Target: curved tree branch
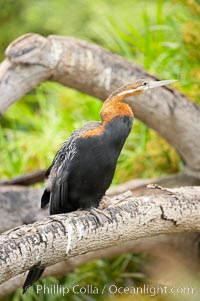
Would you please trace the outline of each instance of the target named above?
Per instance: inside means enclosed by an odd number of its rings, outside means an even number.
[[[79,90],[97,97],[104,100],[112,91],[123,84],[139,78],[143,78],[156,79],[153,76],[147,73],[140,67],[131,62],[104,49],[96,45],[72,38],[57,36],[50,36],[46,38],[36,34],[27,34],[14,41],[6,50],[7,59],[0,65],[0,84],[1,94],[0,113],[2,114],[10,105],[36,86],[40,83],[46,80],[56,81],[65,85]],[[130,98],[130,103],[133,108],[136,117],[158,132],[162,136],[176,149],[183,159],[186,164],[186,171],[194,177],[200,177],[200,141],[199,137],[200,119],[200,110],[198,106],[187,100],[185,96],[178,92],[168,87],[163,87],[154,91],[150,91],[141,96]]]
[[[86,211],[52,216],[32,224],[19,227],[6,232],[0,236],[0,283],[1,283],[31,268],[33,265],[40,264],[44,266],[48,266],[78,255],[104,248],[110,247],[128,241],[148,236],[152,236],[165,233],[186,232],[196,232],[200,230],[200,187],[191,187],[175,189],[165,189],[155,185],[150,187],[157,192],[152,195],[136,198],[132,198],[118,206],[111,207],[105,210],[103,215],[104,219],[103,223],[99,223],[96,215]]]

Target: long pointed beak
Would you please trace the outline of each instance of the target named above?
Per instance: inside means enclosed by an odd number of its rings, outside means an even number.
[[[162,86],[170,84],[175,82],[178,80],[162,80],[164,81],[160,81],[148,82],[148,84],[147,88],[150,89],[156,88]]]

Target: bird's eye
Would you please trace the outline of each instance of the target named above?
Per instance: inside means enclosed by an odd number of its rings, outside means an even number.
[[[143,86],[147,86],[148,84],[148,82],[143,82]]]

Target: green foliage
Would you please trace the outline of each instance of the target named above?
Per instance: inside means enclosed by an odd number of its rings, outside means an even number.
[[[102,44],[114,51],[140,64],[147,70],[155,74],[161,78],[174,78],[179,79],[179,83],[175,85],[197,101],[199,99],[196,86],[199,86],[199,51],[200,41],[199,37],[200,27],[199,15],[200,5],[194,1],[192,6],[192,1],[165,1],[160,0],[153,1],[147,5],[147,1],[138,1],[134,8],[136,12],[134,15],[134,22],[129,18],[123,20],[119,19],[117,14],[112,14],[105,18],[103,27],[99,24],[96,25],[96,31]]]
[[[98,0],[94,1],[86,0],[61,0],[57,1],[41,0],[32,1],[18,0],[0,0],[1,7],[0,14],[0,31],[1,41],[0,55],[2,59],[5,47],[15,38],[27,32],[37,32],[41,34],[53,34],[70,35],[94,41],[127,58],[143,66],[150,72],[163,79],[178,78],[179,82],[176,86],[197,102],[200,95],[199,81],[200,77],[199,58],[200,35],[199,2],[186,0],[178,1],[168,0],[142,1],[130,0],[123,1],[115,0]],[[49,166],[57,150],[73,130],[92,120],[99,120],[99,112],[102,104],[99,100],[74,90],[66,88],[54,83],[46,82],[27,95],[20,101],[9,109],[1,119],[0,140],[0,152],[1,156],[0,177],[10,177]],[[152,130],[142,123],[136,120],[119,160],[115,177],[113,183],[116,184],[135,177],[155,177],[177,172],[181,169],[181,162],[174,150]],[[142,264],[147,263],[141,256],[123,255],[116,259],[95,261],[82,266],[68,276],[60,279],[61,284],[71,287],[75,284],[85,285],[90,282],[102,289],[104,284],[113,283],[119,285],[132,284],[144,279],[140,272]],[[21,289],[5,300],[21,300],[25,301],[38,300],[38,295],[32,290],[25,295],[21,296]],[[95,300],[98,298],[87,294],[82,297],[71,294],[67,300]],[[61,300],[63,298],[44,295],[40,295],[40,300]],[[40,282],[49,286],[57,281],[53,278]]]
[[[30,171],[47,167],[51,162],[56,152],[61,145],[69,136],[74,129],[80,127],[87,122],[99,119],[99,113],[101,106],[101,102],[91,97],[71,89],[67,89],[57,84],[48,82],[41,85],[32,93],[26,96],[15,106],[11,107],[1,121],[2,125],[1,133],[1,144],[0,149],[4,164],[0,165],[0,174],[8,177]]]
[[[0,30],[7,38],[13,38],[8,28],[16,28],[17,35],[29,31],[33,31],[48,34],[48,26],[51,33],[70,34],[86,37],[96,41],[116,52],[142,65],[148,70],[161,78],[177,78],[181,81],[176,85],[193,98],[197,98],[199,93],[199,71],[198,62],[191,53],[199,41],[192,36],[197,36],[198,28],[193,25],[195,32],[189,30],[187,24],[199,23],[197,18],[192,18],[198,8],[192,6],[192,12],[187,10],[187,6],[178,1],[156,1],[148,2],[148,7],[145,1],[127,1],[123,2],[117,1],[106,2],[102,0],[94,2],[86,1],[82,11],[83,1],[76,0],[76,5],[72,5],[71,1],[62,1],[56,2],[52,1],[50,7],[48,0],[36,1],[31,4],[20,0],[17,6],[13,1],[3,1],[2,23],[5,25]],[[59,146],[70,135],[71,131],[88,121],[97,119],[101,104],[89,97],[78,92],[50,83],[44,83],[34,92],[24,97],[22,101],[9,109],[2,122],[3,127],[0,134],[2,142],[1,147],[3,163],[0,168],[0,177],[8,177],[48,166]],[[113,184],[119,183],[132,177],[153,177],[176,172],[182,167],[176,154],[169,145],[139,121],[136,121],[131,134],[121,155]],[[18,18],[10,18],[19,10]],[[15,26],[14,22],[18,22],[22,25]],[[66,22],[70,22],[71,26],[67,26]],[[82,30],[78,29],[84,23]],[[184,34],[186,29],[190,34]],[[4,34],[8,29],[8,36]],[[192,40],[196,44],[192,47]],[[62,16],[66,13],[68,18]],[[76,34],[71,31],[76,29]],[[53,146],[49,147],[52,143],[53,136]],[[58,14],[53,14],[54,10]],[[73,102],[69,100],[73,97]]]
[[[66,293],[64,298],[68,300],[76,301],[80,300],[89,301],[101,300],[103,297],[108,298],[109,286],[114,284],[118,286],[136,286],[146,279],[145,275],[140,271],[144,269],[144,264],[148,262],[148,260],[145,256],[139,255],[125,254],[112,259],[98,260],[92,261],[79,267],[72,273],[62,277],[57,280],[51,276],[48,279],[40,280],[34,287],[29,289],[25,295],[21,296],[21,288],[15,294],[14,292],[12,301],[16,300],[21,301],[38,300],[38,296],[41,301],[48,301],[50,297],[52,301],[60,301],[63,293],[62,288],[66,288],[64,292]],[[39,292],[40,285],[44,292],[45,289],[46,294]],[[86,293],[81,293],[85,290],[80,288],[86,288]],[[52,292],[52,294],[48,294],[48,292]],[[105,286],[105,292],[103,290]]]

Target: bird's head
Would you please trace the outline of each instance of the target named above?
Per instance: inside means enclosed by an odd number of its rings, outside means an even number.
[[[153,81],[146,79],[140,79],[125,85],[115,91],[109,96],[108,100],[115,98],[116,100],[121,101],[130,96],[135,96],[140,94],[147,90],[157,88],[166,85],[170,84],[177,81],[178,80],[169,80],[157,81]]]
[[[133,114],[131,109],[128,104],[129,103],[124,104],[124,100],[129,97],[131,96],[135,96],[140,94],[147,90],[160,87],[166,85],[167,85],[177,81],[175,80],[151,81],[152,80],[145,79],[140,79],[128,84],[127,84],[116,90],[108,97],[104,103],[104,104],[100,113],[102,120],[106,120],[108,121],[112,119],[114,117],[123,113],[126,114]]]

